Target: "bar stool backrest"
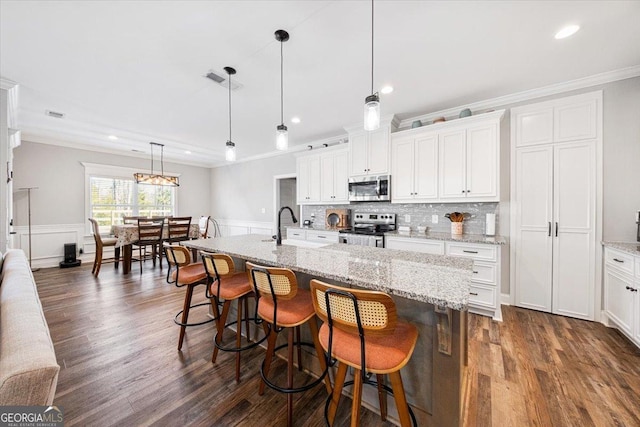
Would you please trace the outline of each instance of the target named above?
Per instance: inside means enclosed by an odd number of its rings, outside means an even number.
[[[349,333],[376,336],[382,336],[390,334],[395,328],[397,321],[397,315],[395,303],[389,295],[382,292],[340,287],[313,279],[310,283],[313,304],[317,315],[325,322]]]
[[[206,273],[210,279],[219,279],[220,277],[231,276],[235,274],[235,268],[233,260],[230,256],[225,254],[203,252],[201,253]]]
[[[165,243],[163,245],[170,266],[182,267],[191,263],[190,251],[186,248],[182,246],[178,245],[172,245]]]
[[[262,296],[266,296],[275,300],[278,299],[286,300],[294,298],[297,293],[298,286],[296,277],[292,270],[284,268],[266,267],[247,262],[246,267],[249,273],[250,280],[255,291]]]

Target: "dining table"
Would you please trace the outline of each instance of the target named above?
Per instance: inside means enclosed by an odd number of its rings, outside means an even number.
[[[127,274],[131,272],[132,256],[132,246],[139,238],[137,224],[123,224],[121,225],[112,225],[111,232],[117,239],[115,246],[117,248],[121,248],[123,260],[123,274]],[[189,235],[190,238],[197,239],[200,235],[199,225],[197,224],[190,224]],[[168,239],[168,227],[163,227],[163,239]]]

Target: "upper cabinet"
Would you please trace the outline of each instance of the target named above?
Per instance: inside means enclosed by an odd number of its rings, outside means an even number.
[[[349,203],[348,196],[348,180],[349,176],[348,169],[348,149],[344,148],[339,150],[324,153],[320,155],[321,165],[320,183],[321,191],[321,201],[333,204],[338,204]]]
[[[399,132],[392,134],[392,166],[391,171],[392,193],[392,202],[402,203],[413,202],[476,202],[499,201],[499,169],[500,141],[499,123],[504,114],[503,110],[476,116]]]
[[[331,148],[324,149],[319,153],[301,155],[296,159],[297,180],[297,201],[298,205],[311,204],[344,204],[349,203],[348,196],[348,161],[349,155],[347,147]]]
[[[361,126],[357,127],[347,128],[349,135],[349,156],[350,160],[349,171],[350,176],[379,175],[384,175],[389,174],[390,162],[390,147],[391,131],[396,129],[397,125],[397,120],[393,116],[381,119],[381,125],[379,129],[374,131],[364,131]]]
[[[587,94],[583,94],[553,103],[536,104],[530,106],[520,107],[514,111],[515,135],[516,147],[536,145],[560,142],[568,142],[597,138],[597,102]]]

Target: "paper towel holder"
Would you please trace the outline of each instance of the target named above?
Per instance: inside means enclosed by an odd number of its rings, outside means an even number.
[[[488,236],[495,236],[495,225],[496,214],[494,213],[487,213],[486,215],[485,230],[485,235]]]

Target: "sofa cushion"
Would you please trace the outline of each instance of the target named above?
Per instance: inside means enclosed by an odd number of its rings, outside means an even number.
[[[21,250],[9,250],[5,256],[0,289],[0,406],[13,405],[48,405],[53,402],[59,369],[46,320],[44,316],[34,280],[27,259]]]

